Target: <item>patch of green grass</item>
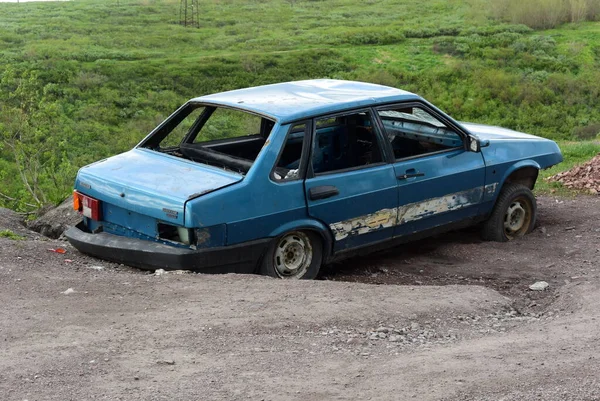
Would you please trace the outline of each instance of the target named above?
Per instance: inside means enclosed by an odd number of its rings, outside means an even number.
[[[15,201],[0,200],[0,205],[28,211],[26,204],[59,202],[70,192],[76,171],[81,166],[130,148],[187,99],[211,93],[277,82],[316,78],[333,78],[359,80],[403,88],[419,94],[459,120],[498,125],[561,141],[593,138],[595,128],[600,124],[600,26],[595,22],[572,23],[541,32],[523,25],[489,19],[494,6],[500,3],[490,0],[209,0],[201,2],[199,29],[179,26],[179,0],[81,0],[69,2],[0,3],[0,188]],[[14,158],[28,162],[24,175],[19,172]],[[35,187],[37,201],[27,190]],[[22,138],[15,148],[12,138]]]
[[[26,238],[22,236],[16,234],[10,230],[6,229],[7,230],[0,230],[0,238],[7,238],[13,240],[23,240]]]

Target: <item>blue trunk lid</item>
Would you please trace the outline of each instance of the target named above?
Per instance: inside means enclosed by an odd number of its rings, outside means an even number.
[[[177,225],[184,225],[184,208],[187,200],[235,183],[242,180],[244,176],[217,168],[147,149],[136,148],[132,150],[89,165],[79,170],[74,189],[92,197],[127,210]]]

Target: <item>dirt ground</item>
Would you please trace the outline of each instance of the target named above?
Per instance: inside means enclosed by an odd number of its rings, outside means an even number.
[[[538,198],[539,216],[537,230],[521,240],[505,244],[480,242],[476,230],[460,231],[326,267],[320,280],[309,282],[281,281],[257,276],[178,274],[155,275],[84,256],[62,241],[46,239],[19,226],[18,219],[0,210],[0,231],[8,228],[28,238],[23,240],[0,239],[0,400],[412,400],[600,400],[600,197],[582,196],[574,198]],[[532,291],[527,287],[540,279],[550,284],[546,291]],[[48,251],[64,247],[66,254]]]

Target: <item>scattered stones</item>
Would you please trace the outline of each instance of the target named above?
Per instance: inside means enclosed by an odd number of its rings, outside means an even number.
[[[549,286],[549,285],[547,282],[543,281],[539,281],[529,286],[529,289],[533,291],[542,291],[546,290]]]
[[[167,271],[163,269],[156,269],[154,273],[155,276],[159,276],[167,274],[177,274],[179,275],[184,274],[188,274],[192,272],[188,270],[173,270]]]
[[[389,342],[398,342],[402,341],[403,337],[404,336],[396,335],[390,335],[389,339]]]

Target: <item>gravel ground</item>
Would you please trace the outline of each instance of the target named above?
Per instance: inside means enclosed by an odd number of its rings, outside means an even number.
[[[25,236],[25,240],[0,239],[0,303],[0,395],[2,400],[322,400],[327,399],[350,400],[600,400],[600,197],[539,198],[539,227],[520,241],[504,244],[479,242],[475,229],[457,232],[327,267],[320,280],[309,282],[286,282],[255,276],[224,275],[218,276],[170,273],[158,276],[84,256],[64,242],[44,238],[21,227],[17,217],[0,209],[0,231],[8,228]],[[531,291],[527,286],[542,280],[550,284],[546,291]],[[66,254],[52,252],[64,247]]]

